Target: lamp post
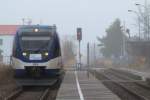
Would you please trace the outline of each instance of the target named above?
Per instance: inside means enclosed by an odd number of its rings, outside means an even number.
[[[128,10],[128,12],[132,12],[136,14],[138,17],[138,24],[139,30],[138,31],[139,35],[139,39],[140,41],[141,31],[141,26],[140,21],[140,17],[138,13],[139,12],[137,12],[133,10]]]

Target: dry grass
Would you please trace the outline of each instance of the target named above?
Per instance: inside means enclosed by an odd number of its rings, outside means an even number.
[[[12,67],[4,64],[0,64],[0,100],[2,99],[8,94],[12,91],[17,87],[16,83],[13,77],[13,72]]]
[[[9,80],[13,80],[13,72],[12,67],[8,65],[0,64],[0,84],[5,83],[9,82],[7,81]]]

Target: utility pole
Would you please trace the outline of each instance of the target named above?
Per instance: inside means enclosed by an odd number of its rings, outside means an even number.
[[[94,45],[94,67],[96,67],[96,51],[95,42]]]
[[[87,43],[87,68],[89,71],[89,65],[90,67],[89,62],[89,43]]]
[[[146,30],[147,38],[149,41],[149,13],[148,9],[147,0],[145,0],[145,20]]]
[[[126,34],[125,36],[126,32],[126,27],[125,29],[126,25],[125,27],[125,22],[124,20],[123,30],[123,34],[124,32],[123,37],[123,56],[125,56],[126,52],[126,43],[125,38]]]
[[[150,10],[149,11],[150,7],[149,9],[147,4],[146,6],[147,12],[147,16],[146,14],[147,18],[147,26],[148,30],[147,28],[148,32],[148,41],[150,37],[150,14],[149,16]]]
[[[139,30],[139,41],[141,38],[141,27],[140,20],[140,16],[138,16],[138,20]]]
[[[148,13],[148,29],[149,39],[150,37],[150,17]]]
[[[141,4],[139,5],[143,6],[145,11],[144,12],[144,23],[145,31],[146,39],[149,40],[149,13],[148,9],[147,0],[145,0],[145,5],[141,5]]]
[[[87,75],[89,79],[89,73],[90,69],[89,60],[90,56],[89,58],[89,41],[87,44]]]

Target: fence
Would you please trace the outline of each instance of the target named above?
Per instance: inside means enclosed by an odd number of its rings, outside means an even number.
[[[99,61],[102,61],[102,54],[100,52],[100,48],[101,48],[98,44],[94,43],[90,43],[88,44],[87,45],[87,65],[94,68],[99,67],[101,66],[98,66],[103,64]]]

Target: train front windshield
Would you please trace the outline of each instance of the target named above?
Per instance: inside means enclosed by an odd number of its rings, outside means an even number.
[[[34,50],[39,51],[44,50],[48,50],[49,44],[50,46],[51,37],[49,33],[23,33],[21,37],[20,38],[21,47],[23,51],[29,50],[33,50],[34,52]]]

